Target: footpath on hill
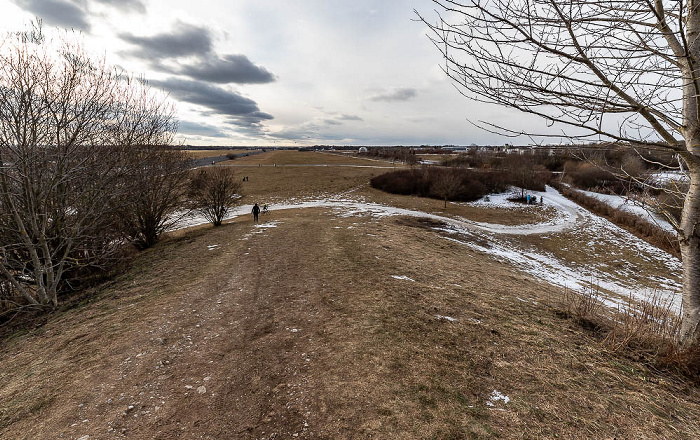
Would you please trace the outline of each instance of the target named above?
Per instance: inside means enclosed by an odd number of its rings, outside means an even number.
[[[601,352],[595,341],[552,312],[545,302],[562,291],[464,244],[435,219],[406,216],[382,217],[341,215],[323,207],[274,211],[255,225],[249,215],[220,227],[189,232],[142,254],[128,273],[99,288],[94,296],[38,328],[4,342],[0,351],[0,437],[35,439],[134,438],[138,439],[435,438],[549,437],[570,438],[692,438],[700,435],[700,397],[695,387],[649,369],[644,364]],[[461,241],[481,239],[466,234]]]

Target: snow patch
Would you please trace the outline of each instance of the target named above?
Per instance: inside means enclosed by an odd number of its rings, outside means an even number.
[[[392,275],[390,276],[393,278],[399,280],[404,280],[408,281],[415,282],[415,280],[406,276]]]
[[[436,316],[438,320],[445,320],[451,322],[456,322],[457,320],[458,319],[447,316],[437,314]]]
[[[675,233],[673,226],[664,218],[652,210],[650,206],[646,205],[643,201],[617,195],[602,194],[590,191],[576,190],[588,196],[603,202],[619,211],[630,213],[650,222],[669,232]]]
[[[269,222],[261,224],[256,224],[255,227],[257,228],[264,229],[271,228],[275,228],[279,226],[280,222],[276,221],[273,221]]]
[[[505,404],[508,404],[510,402],[510,398],[506,395],[503,394],[496,390],[495,390],[490,394],[489,399],[486,403],[487,406],[494,407],[497,402],[501,401]]]

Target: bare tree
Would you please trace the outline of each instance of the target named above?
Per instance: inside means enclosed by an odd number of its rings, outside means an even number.
[[[517,109],[569,127],[572,138],[582,138],[630,142],[679,154],[687,165],[691,181],[678,230],[684,268],[682,341],[687,344],[700,343],[700,179],[700,4],[694,1],[670,0],[469,0],[463,1],[433,0],[438,9],[438,18],[434,22],[417,15],[433,31],[432,38],[445,60],[444,70],[465,96]],[[486,123],[477,123],[485,128],[512,135],[518,132]]]
[[[189,161],[185,152],[160,145],[143,145],[131,152],[129,156],[133,162],[129,168],[128,181],[125,186],[130,189],[127,200],[120,204],[122,228],[128,239],[140,249],[151,247],[158,242],[162,234],[177,224],[186,213],[185,206],[185,198],[189,166]]]
[[[127,159],[136,143],[126,139],[118,121],[133,118],[136,108],[124,97],[130,85],[103,62],[92,60],[69,34],[59,41],[46,39],[39,25],[31,30],[6,37],[0,49],[0,278],[22,296],[26,303],[34,305],[57,305],[59,292],[69,274],[87,267],[102,267],[118,252],[121,242],[117,208],[133,190],[126,182],[130,163]],[[169,115],[151,114],[150,119],[160,119]],[[157,131],[170,126],[149,126]],[[115,142],[115,138],[123,138],[123,142]]]
[[[194,209],[199,212],[209,221],[215,226],[220,226],[224,218],[231,208],[237,204],[240,198],[240,193],[241,183],[232,169],[225,167],[213,167],[209,168],[202,168],[196,171],[190,182],[188,197]]]
[[[438,174],[431,186],[431,192],[440,196],[444,201],[444,207],[447,208],[447,201],[453,198],[465,189],[462,180],[462,176],[454,170],[450,169],[436,169]]]
[[[131,78],[122,82],[121,105],[128,110],[120,113],[114,120],[111,143],[126,147],[125,179],[122,186],[127,189],[126,196],[118,205],[121,228],[128,240],[141,249],[150,247],[157,243],[161,235],[176,224],[186,213],[184,199],[189,172],[192,161],[183,150],[171,148],[177,128],[174,109],[165,96],[152,93],[146,82],[140,79]]]

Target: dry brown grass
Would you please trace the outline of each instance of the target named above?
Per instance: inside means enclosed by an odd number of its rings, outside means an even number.
[[[581,292],[575,292],[567,289],[564,295],[552,298],[548,301],[561,316],[570,319],[600,340],[601,348],[608,351],[632,358],[647,365],[652,369],[659,369],[686,377],[693,382],[697,382],[700,377],[700,348],[682,346],[679,341],[681,322],[678,312],[673,309],[672,302],[657,293],[653,293],[641,300],[631,293],[617,309],[613,310],[603,304],[601,295],[596,286],[592,285]]]
[[[647,361],[604,348],[599,337],[570,320],[553,313],[548,301],[565,293],[444,237],[430,222],[413,218],[338,217],[325,209],[274,211],[263,219],[278,222],[275,228],[256,228],[247,216],[217,228],[205,227],[177,236],[140,255],[128,272],[90,293],[40,327],[17,333],[0,345],[0,435],[4,438],[108,438],[122,436],[139,439],[206,438],[380,438],[384,439],[533,438],[697,438],[700,434],[700,394],[692,382],[669,371],[661,372]],[[364,168],[340,178],[315,167],[305,180],[287,182],[305,195],[317,190],[315,179],[349,191],[366,177]],[[284,178],[250,174],[250,188],[265,197],[264,183],[282,184]],[[510,397],[510,402],[490,401],[494,389]],[[369,197],[383,197],[362,188],[355,191]]]
[[[327,164],[334,165],[359,165],[383,167],[401,167],[401,164],[392,165],[391,162],[386,161],[361,158],[348,154],[308,151],[280,150],[271,150],[265,153],[257,155],[240,158],[231,163],[235,165],[250,165],[257,166],[258,164],[267,165],[323,165]]]

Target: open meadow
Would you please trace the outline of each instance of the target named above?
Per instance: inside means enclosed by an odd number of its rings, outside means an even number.
[[[680,291],[680,261],[546,189],[543,205],[527,206],[508,202],[505,195],[474,203],[456,203],[383,193],[369,186],[369,178],[404,165],[322,152],[271,151],[218,164],[235,169],[243,184],[241,206],[220,228],[204,225],[176,230],[154,248],[141,252],[123,274],[74,298],[53,315],[32,326],[6,328],[0,350],[0,437],[11,439],[195,439],[372,439],[553,438],[700,438],[700,391],[692,378],[659,368],[643,356],[609,349],[594,332],[574,322],[559,306],[574,292],[595,288],[610,307],[624,305],[624,298],[658,294],[674,305]],[[252,203],[269,204],[271,210],[254,223],[250,211]]]

